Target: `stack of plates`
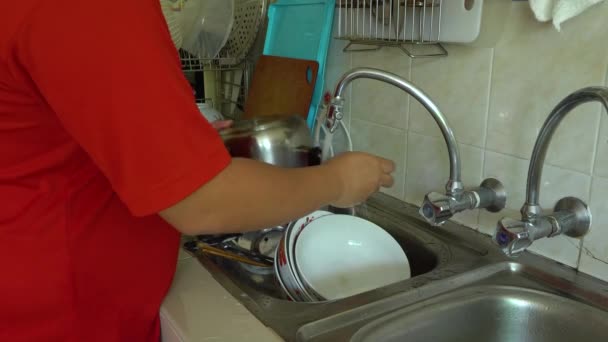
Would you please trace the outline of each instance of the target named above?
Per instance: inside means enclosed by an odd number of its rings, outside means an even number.
[[[316,211],[289,225],[276,250],[274,264],[276,274],[279,282],[292,301],[311,302],[333,300],[351,296],[404,280],[410,277],[409,262],[403,250],[397,241],[380,227],[366,220],[354,216],[333,214],[326,211]]]

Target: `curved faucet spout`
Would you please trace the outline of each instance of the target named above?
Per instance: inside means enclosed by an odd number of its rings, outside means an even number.
[[[575,197],[564,197],[558,201],[551,212],[543,212],[539,202],[541,177],[546,154],[552,138],[557,128],[566,115],[579,105],[589,102],[600,102],[608,111],[608,87],[588,87],[579,90],[568,96],[557,105],[549,115],[542,127],[535,144],[531,158],[528,174],[526,194],[526,201],[521,209],[522,220],[504,218],[498,222],[495,232],[494,240],[508,256],[517,256],[527,249],[534,241],[542,238],[563,235],[575,238],[579,238],[587,234],[591,225],[592,217],[591,211],[585,202]]]
[[[446,143],[449,156],[450,168],[450,176],[446,186],[446,194],[431,192],[426,195],[420,209],[421,216],[432,225],[441,225],[458,212],[480,208],[484,208],[493,212],[499,211],[506,206],[506,193],[502,184],[497,179],[485,179],[479,187],[465,191],[461,179],[461,162],[457,143],[454,134],[445,117],[435,103],[420,89],[395,74],[372,68],[356,68],[346,73],[337,84],[334,95],[327,117],[328,127],[332,133],[338,121],[342,119],[343,93],[345,88],[355,79],[364,78],[377,80],[394,86],[409,94],[422,104],[431,115],[439,127]]]
[[[541,214],[541,210],[539,204],[540,188],[542,172],[546,154],[552,138],[557,128],[566,115],[578,106],[584,103],[596,101],[602,103],[604,107],[608,110],[608,88],[604,87],[588,87],[579,90],[568,96],[559,103],[550,114],[544,123],[542,127],[534,147],[530,162],[527,181],[526,198],[526,202],[522,210],[522,215],[526,218],[533,218]]]
[[[454,134],[447,121],[447,120],[438,107],[424,92],[409,82],[394,74],[380,70],[371,68],[356,68],[344,75],[337,85],[334,94],[334,98],[340,100],[344,90],[353,80],[360,78],[372,79],[384,82],[392,85],[408,93],[422,104],[432,116],[440,129],[447,146],[450,165],[450,178],[446,187],[448,194],[458,196],[463,189],[461,181],[461,162],[457,143]]]

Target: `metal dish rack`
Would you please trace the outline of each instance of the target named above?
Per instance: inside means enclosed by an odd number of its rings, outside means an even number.
[[[205,90],[205,97],[202,101],[211,103],[214,108],[219,111],[227,118],[236,120],[241,117],[247,97],[254,66],[255,58],[251,55],[251,51],[265,25],[268,0],[236,0],[235,4],[234,23],[226,44],[216,58],[210,59],[192,55],[180,49],[180,57],[183,71],[186,75],[202,71],[204,75],[206,87],[212,85],[213,90],[211,96]]]
[[[401,48],[410,58],[447,56],[448,52],[438,40],[441,34],[442,0],[338,0],[337,5],[338,9],[337,22],[337,39],[348,40],[349,44],[344,48],[344,52],[351,52],[377,50],[385,46],[391,46]]]
[[[180,49],[180,57],[182,66],[182,70],[185,74],[197,72],[202,72],[205,79],[211,79],[214,89],[211,96],[207,88],[202,102],[210,103],[214,108],[223,114],[226,118],[236,120],[241,117],[244,106],[249,90],[250,80],[253,70],[253,63],[249,60],[243,60],[240,64],[232,65],[233,58],[229,57],[221,57],[213,59],[205,59],[194,56]],[[211,84],[206,82],[204,83],[208,86]]]

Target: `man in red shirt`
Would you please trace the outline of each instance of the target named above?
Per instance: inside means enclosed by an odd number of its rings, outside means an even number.
[[[349,206],[362,201],[381,186],[391,186],[394,165],[389,161],[362,153],[345,154],[321,166],[301,169],[283,169],[250,160],[230,159],[218,135],[199,113],[181,69],[157,0],[102,1],[24,0],[2,2],[0,13],[0,289],[0,341],[159,341],[158,309],[174,274],[180,235],[243,231],[272,226],[298,217],[323,205]]]

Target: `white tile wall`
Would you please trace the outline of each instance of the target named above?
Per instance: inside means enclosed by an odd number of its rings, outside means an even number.
[[[458,141],[462,143],[480,147],[484,147],[488,108],[492,54],[492,49],[482,48],[475,49],[459,46],[451,46],[449,58],[440,58],[418,59],[413,61],[411,81],[432,96],[450,122]],[[410,131],[433,136],[441,136],[438,127],[426,110],[416,101],[412,101],[410,117]]]
[[[408,107],[410,98],[407,96],[403,96],[403,92],[395,87],[389,85],[375,80],[362,79],[357,81],[356,86],[352,86],[352,99],[351,103],[352,107],[358,109],[351,112],[353,118],[369,121],[401,129],[407,129],[408,121]],[[394,73],[406,78],[410,79],[411,61],[409,58],[403,58],[403,53],[397,49],[383,49],[376,52],[358,52],[352,55],[352,63],[353,67],[359,67],[363,66],[383,69]]]
[[[564,24],[560,34],[550,24],[536,22],[526,2],[514,2],[509,20],[501,40],[492,49],[454,45],[447,46],[450,55],[444,58],[411,60],[397,49],[385,48],[377,52],[342,53],[344,42],[335,40],[332,44],[326,78],[329,89],[349,67],[366,66],[388,70],[407,78],[427,92],[439,105],[450,122],[458,140],[463,164],[463,176],[466,186],[476,186],[483,178],[494,177],[502,180],[509,192],[507,209],[498,214],[477,211],[458,215],[455,220],[487,234],[492,234],[497,220],[504,216],[519,217],[519,210],[524,201],[525,185],[530,154],[539,129],[552,108],[569,93],[584,86],[608,84],[608,2],[603,3]],[[542,178],[541,205],[549,210],[559,198],[570,195],[577,196],[589,203],[594,215],[593,230],[583,241],[562,237],[536,241],[530,250],[608,281],[608,117],[596,103],[579,106],[563,123],[553,139]],[[373,81],[354,81],[347,106],[350,110],[349,121],[356,149],[378,154],[395,160],[397,164],[396,186],[387,193],[411,203],[419,204],[426,192],[443,190],[448,174],[447,152],[438,128],[421,106],[397,90]]]
[[[351,122],[351,127],[350,132],[353,137],[358,137],[353,142],[353,148],[356,150],[363,150],[385,158],[393,160],[396,164],[396,169],[393,175],[395,182],[394,187],[383,190],[388,194],[395,197],[400,198],[404,198],[404,188],[406,163],[407,137],[405,130],[381,125],[353,118]]]

